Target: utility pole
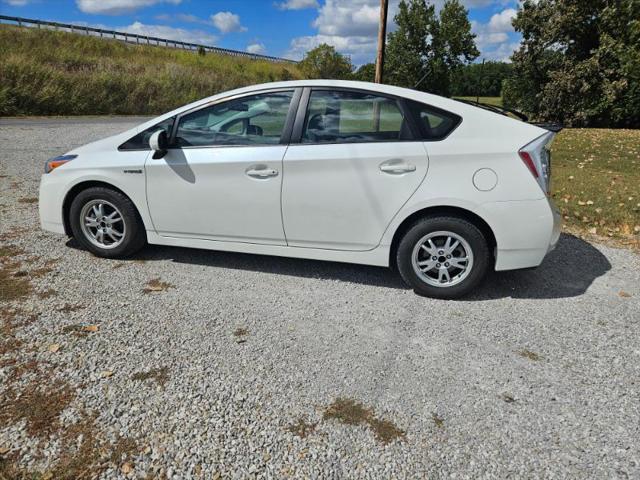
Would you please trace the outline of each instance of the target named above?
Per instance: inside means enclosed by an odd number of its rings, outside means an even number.
[[[385,50],[386,32],[388,9],[388,0],[380,0],[380,19],[378,37],[377,57],[375,75],[375,83],[382,83],[383,77],[384,56]]]

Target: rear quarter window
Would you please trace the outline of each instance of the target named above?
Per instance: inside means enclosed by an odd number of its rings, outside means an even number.
[[[434,141],[441,140],[447,137],[450,133],[454,131],[463,119],[458,115],[444,110],[414,101],[410,101],[409,104],[411,110],[419,127],[422,139],[430,141]]]

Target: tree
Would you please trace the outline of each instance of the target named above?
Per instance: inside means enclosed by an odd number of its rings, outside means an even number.
[[[559,121],[571,126],[640,126],[640,2],[632,0],[541,0],[537,2],[526,0],[514,20],[514,28],[523,35],[521,47],[512,55],[514,75],[505,82],[504,99],[506,104],[522,110],[540,120]]]
[[[386,68],[388,81],[393,84],[413,88],[425,72],[425,62],[434,57],[432,49],[427,39],[433,36],[436,24],[435,6],[427,4],[425,0],[409,0],[409,4],[402,0],[398,7],[398,12],[394,18],[397,27],[396,31],[389,33],[386,48],[387,63]],[[429,81],[421,83],[424,90],[428,88]]]
[[[334,47],[323,43],[308,52],[299,64],[299,67],[305,77],[311,79],[315,78],[328,79],[345,79],[349,78],[353,71],[353,67],[349,58],[336,51]]]
[[[352,75],[352,79],[355,80],[369,82],[373,82],[375,78],[375,73],[376,65],[373,63],[368,63],[360,66]]]
[[[488,61],[484,63],[475,63],[461,66],[452,73],[451,84],[451,96],[483,96],[496,97],[501,96],[502,86],[504,81],[511,76],[512,70],[512,64],[503,62]]]
[[[448,96],[450,92],[451,77],[458,68],[478,57],[479,53],[475,44],[475,36],[472,32],[467,10],[456,0],[446,0],[439,14],[436,14],[435,7],[425,0],[401,0],[395,19],[398,29],[388,35],[387,62],[390,82],[402,86],[414,88],[419,81],[418,89],[438,94]]]

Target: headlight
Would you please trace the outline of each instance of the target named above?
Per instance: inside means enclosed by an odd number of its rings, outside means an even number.
[[[45,167],[44,169],[45,173],[49,173],[56,168],[78,157],[75,155],[62,155],[47,160],[45,163]]]

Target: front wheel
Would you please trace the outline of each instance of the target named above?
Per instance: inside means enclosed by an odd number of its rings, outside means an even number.
[[[144,246],[146,237],[143,225],[135,207],[129,198],[117,191],[102,187],[94,187],[81,192],[74,198],[69,211],[71,229],[76,240],[86,249],[98,256],[109,258],[125,257],[134,253]]]
[[[418,293],[430,297],[446,299],[458,298],[466,294],[476,287],[486,273],[490,264],[490,254],[487,241],[483,234],[473,223],[458,217],[441,216],[424,218],[415,223],[404,235],[400,241],[396,258],[398,269],[404,281]]]

